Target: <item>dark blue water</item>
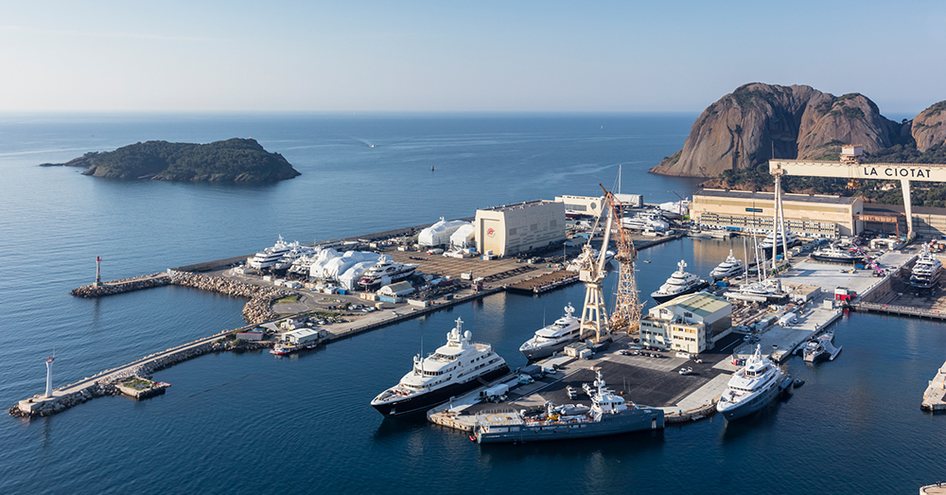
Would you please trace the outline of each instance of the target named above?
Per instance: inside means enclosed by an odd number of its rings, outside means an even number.
[[[479,449],[461,434],[420,423],[382,420],[367,401],[402,375],[421,342],[439,342],[455,317],[463,317],[478,339],[490,342],[515,366],[523,364],[516,347],[546,318],[555,318],[567,302],[580,303],[583,289],[576,286],[539,297],[499,295],[363,335],[293,359],[273,359],[267,354],[222,354],[203,357],[160,372],[157,377],[175,384],[167,395],[140,403],[120,398],[100,398],[54,417],[27,422],[0,418],[0,486],[5,492],[122,493],[305,491],[410,493],[422,490],[456,493],[508,492],[761,493],[912,493],[917,485],[946,478],[940,453],[946,449],[945,418],[921,415],[917,406],[925,383],[946,356],[946,328],[934,323],[855,314],[838,325],[838,340],[846,347],[839,360],[813,369],[793,360],[790,367],[809,382],[792,399],[753,421],[729,427],[719,418],[668,430],[662,436]],[[103,255],[107,277],[120,277],[192,261],[249,252],[271,242],[276,233],[306,241],[472,214],[475,207],[566,193],[595,193],[598,182],[613,183],[616,163],[625,163],[625,192],[642,192],[648,200],[671,200],[693,188],[693,181],[655,177],[643,171],[681,143],[693,116],[423,117],[255,117],[25,118],[0,119],[0,169],[4,178],[0,200],[0,302],[0,404],[5,406],[42,389],[44,356],[56,351],[56,383],[75,379],[192,337],[239,324],[241,301],[181,288],[163,288],[93,301],[71,299],[67,289],[91,279],[94,255]],[[84,177],[70,169],[40,169],[33,165],[146,139],[204,141],[234,136],[253,136],[269,149],[283,153],[304,175],[267,188],[115,182]],[[639,280],[643,292],[651,292],[683,257],[695,271],[706,273],[729,249],[721,243],[680,241],[644,251]]]

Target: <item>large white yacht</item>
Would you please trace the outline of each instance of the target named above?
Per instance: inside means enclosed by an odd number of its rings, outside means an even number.
[[[910,280],[910,284],[915,288],[920,289],[930,289],[937,285],[942,272],[942,262],[932,253],[928,249],[924,248],[924,250],[919,256],[912,269]]]
[[[388,284],[406,279],[413,275],[417,268],[417,265],[411,264],[404,264],[395,262],[386,256],[383,255],[379,258],[377,263],[366,270],[359,280],[358,285],[367,288],[385,284]]]
[[[708,287],[709,283],[693,274],[685,271],[687,266],[686,261],[682,260],[677,264],[678,268],[657,291],[652,292],[651,297],[658,303],[662,303],[682,295],[688,294],[702,290]]]
[[[283,256],[292,249],[292,245],[284,241],[283,236],[279,236],[274,246],[268,247],[257,253],[248,261],[248,265],[252,268],[259,270],[273,267]]]
[[[776,398],[782,390],[791,385],[791,379],[774,363],[767,357],[761,356],[761,346],[757,345],[755,352],[747,361],[744,367],[738,370],[729,380],[727,389],[723,393],[717,405],[717,411],[723,414],[727,420],[734,420],[748,415],[759,410]]]
[[[783,249],[783,237],[789,249],[802,243],[795,234],[790,231],[785,231],[779,230],[777,235],[775,231],[769,233],[759,246],[767,254],[765,255],[770,257],[773,244],[776,244],[776,253],[782,253]]]
[[[575,308],[570,304],[564,307],[564,315],[553,323],[537,330],[532,337],[521,345],[519,350],[530,361],[541,359],[563,350],[566,345],[580,339],[580,319],[574,316]]]
[[[288,270],[288,273],[304,276],[308,276],[311,267],[316,260],[317,253],[313,252],[312,254],[305,254],[294,260]]]
[[[710,275],[715,280],[719,280],[741,274],[744,270],[745,266],[742,260],[735,257],[732,250],[730,250],[728,257],[711,271]]]
[[[290,250],[284,254],[277,262],[273,264],[272,268],[276,271],[288,270],[293,266],[294,262],[304,256],[312,256],[315,252],[315,248],[300,245],[298,242],[290,243]]]
[[[414,357],[412,370],[403,376],[398,384],[382,392],[371,401],[371,405],[385,416],[395,416],[424,411],[448,400],[452,397],[470,390],[480,385],[482,381],[488,382],[507,374],[509,369],[503,358],[494,352],[489,344],[473,343],[471,332],[462,330],[462,320],[458,318],[455,327],[447,333],[447,342],[433,353],[423,358],[419,354]]]
[[[621,219],[622,226],[629,229],[643,231],[649,229],[658,232],[666,231],[670,226],[659,211],[642,211],[631,217],[625,217]]]

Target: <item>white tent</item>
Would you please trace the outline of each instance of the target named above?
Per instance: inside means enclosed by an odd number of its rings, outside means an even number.
[[[418,236],[418,244],[425,247],[442,246],[448,244],[453,233],[462,226],[470,224],[468,221],[458,220],[445,221],[442,216],[440,220],[431,226],[422,230]]]
[[[354,264],[338,277],[338,281],[340,286],[348,290],[354,290],[358,288],[358,282],[362,275],[372,266],[377,262],[374,261],[363,261]]]
[[[326,263],[323,273],[323,278],[330,280],[338,280],[340,276],[357,263],[364,262],[376,263],[380,255],[372,252],[347,251],[343,255],[333,259]]]
[[[466,223],[459,227],[454,233],[450,235],[450,245],[453,247],[463,248],[471,245],[475,242],[474,233],[475,229],[473,223]]]
[[[321,279],[325,278],[324,273],[324,269],[327,263],[333,259],[341,256],[334,248],[328,248],[320,251],[316,256],[315,260],[310,267],[309,276],[316,279]]]

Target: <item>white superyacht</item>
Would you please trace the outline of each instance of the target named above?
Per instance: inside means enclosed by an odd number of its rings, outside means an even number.
[[[741,274],[744,270],[745,266],[742,260],[735,257],[731,248],[728,257],[711,271],[710,275],[715,280],[720,280]]]
[[[412,370],[403,376],[398,384],[383,391],[371,401],[371,405],[385,416],[398,416],[425,411],[473,388],[507,374],[509,369],[504,359],[493,351],[489,344],[473,343],[471,332],[462,330],[462,320],[458,318],[455,327],[447,333],[447,342],[425,358],[418,354],[414,357]]]
[[[570,343],[580,340],[580,319],[574,316],[575,308],[570,304],[564,308],[564,315],[551,324],[537,330],[532,337],[521,345],[519,351],[530,361],[542,359],[562,350]]]
[[[382,255],[376,264],[367,269],[359,280],[358,284],[367,288],[397,282],[408,278],[414,274],[418,265],[398,263],[390,259],[388,256]]]
[[[791,385],[791,379],[774,363],[767,357],[761,356],[761,346],[757,345],[755,352],[746,362],[745,366],[737,371],[731,378],[717,405],[717,411],[722,413],[727,420],[734,420],[748,415],[761,409],[778,396],[781,391]]]
[[[709,283],[693,274],[685,271],[687,264],[683,259],[677,263],[678,268],[658,289],[651,294],[652,298],[659,304],[670,300],[679,296],[700,291],[708,287]]]

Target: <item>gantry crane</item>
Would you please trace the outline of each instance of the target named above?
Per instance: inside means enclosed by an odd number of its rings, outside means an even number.
[[[599,343],[610,338],[606,306],[602,291],[601,284],[605,276],[606,253],[610,238],[614,217],[609,208],[602,208],[600,213],[593,226],[592,233],[579,256],[579,280],[585,284],[586,290],[580,325],[581,338],[584,339],[593,334],[595,338],[595,342]],[[594,234],[597,230],[604,215],[607,215],[606,225],[603,232],[603,240],[596,258],[591,245]]]

